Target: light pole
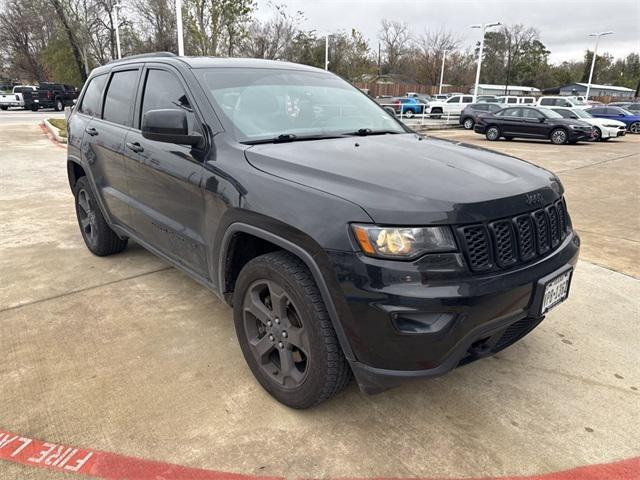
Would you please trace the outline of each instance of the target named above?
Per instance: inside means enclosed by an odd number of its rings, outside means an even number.
[[[446,55],[449,50],[445,50],[447,49],[443,50],[443,55],[442,62],[440,79],[439,90],[438,95],[442,94],[443,78],[445,61]]]
[[[588,35],[591,37],[596,37],[596,41],[592,59],[592,63],[591,65],[585,100],[589,99],[590,90],[595,63],[599,41],[600,37],[614,33],[611,31],[605,31],[607,32],[592,33]]]
[[[485,32],[487,28],[503,25],[501,22],[493,22],[495,23],[483,24],[476,24],[471,26],[471,28],[480,28],[482,31],[478,61],[473,98],[474,104],[477,98],[479,85],[480,74],[483,52]]]
[[[176,25],[177,29],[178,51],[178,56],[184,56],[183,28],[182,17],[182,0],[176,0],[175,4],[176,6]]]
[[[328,56],[329,50],[329,34],[326,34],[325,39],[325,70],[328,70],[329,60]]]
[[[114,4],[112,8],[113,8],[114,15],[115,31],[116,38],[117,56],[119,60],[121,57],[121,49],[119,31],[119,26],[118,11],[121,7],[121,5],[119,4]]]

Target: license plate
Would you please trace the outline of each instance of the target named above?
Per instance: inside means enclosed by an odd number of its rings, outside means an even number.
[[[542,304],[541,314],[544,314],[563,301],[567,298],[572,273],[572,269],[563,273],[549,281],[547,283],[544,288],[544,292]]]

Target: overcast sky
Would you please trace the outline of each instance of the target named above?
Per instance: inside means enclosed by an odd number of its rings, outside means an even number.
[[[464,46],[473,45],[480,35],[478,30],[470,30],[469,25],[476,23],[487,23],[498,21],[507,24],[521,23],[538,29],[542,41],[551,52],[550,58],[552,62],[581,59],[586,48],[593,48],[594,39],[586,35],[592,32],[612,30],[614,35],[602,37],[598,52],[610,52],[617,58],[640,50],[640,0],[448,0],[383,0],[271,0],[287,6],[290,12],[303,11],[307,19],[305,28],[317,30],[321,34],[327,31],[355,28],[368,38],[372,48],[377,48],[379,25],[382,18],[406,22],[414,34],[420,34],[425,30],[437,30],[441,28],[457,33],[463,38]],[[272,13],[268,0],[258,0],[258,17],[264,19]]]

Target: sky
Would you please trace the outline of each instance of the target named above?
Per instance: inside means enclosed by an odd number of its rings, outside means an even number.
[[[303,28],[316,30],[320,35],[328,31],[358,29],[370,42],[370,47],[377,47],[380,20],[384,18],[407,23],[412,33],[419,35],[426,30],[449,30],[459,35],[463,40],[463,47],[472,46],[480,38],[480,30],[468,28],[473,24],[499,21],[505,24],[521,23],[537,29],[543,42],[551,52],[550,59],[552,63],[581,59],[587,48],[593,49],[594,37],[588,37],[588,33],[612,30],[615,34],[601,37],[598,53],[608,52],[617,57],[623,57],[632,52],[640,52],[640,0],[427,0],[258,0],[257,18],[266,19],[272,14],[271,2],[286,6],[289,12],[303,11],[307,20]]]

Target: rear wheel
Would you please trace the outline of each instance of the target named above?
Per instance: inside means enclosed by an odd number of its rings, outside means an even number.
[[[553,130],[550,135],[550,138],[552,143],[557,145],[561,145],[567,143],[568,137],[567,133],[564,129],[560,128]]]
[[[405,110],[403,115],[407,118],[412,118],[414,116],[414,112],[411,110]]]
[[[485,136],[487,140],[494,141],[498,140],[500,137],[500,131],[498,127],[494,126],[489,126],[491,127],[488,127],[485,133]]]
[[[463,122],[463,127],[468,130],[473,129],[475,123],[472,117],[467,117]]]
[[[111,229],[104,218],[90,187],[87,178],[84,176],[78,179],[74,188],[75,204],[78,222],[83,238],[88,249],[94,254],[98,256],[105,256],[121,252],[126,248],[128,239],[122,239]]]
[[[0,106],[0,109],[4,111],[8,110],[8,106]]]
[[[59,112],[64,110],[64,105],[61,99],[58,99],[55,101],[54,110]]]
[[[253,374],[266,391],[283,404],[299,409],[309,408],[329,398],[344,388],[351,378],[351,371],[341,349],[322,298],[310,272],[303,262],[289,252],[277,251],[257,257],[246,264],[240,273],[234,291],[234,319],[237,336],[244,356]]]
[[[632,133],[636,134],[640,134],[640,122],[633,122],[629,127],[629,131]]]
[[[598,127],[594,127],[594,133],[593,140],[596,141],[601,141],[602,139],[602,132],[600,128]]]
[[[431,117],[436,119],[440,119],[442,116],[443,110],[440,108],[433,108],[431,112]]]
[[[38,111],[38,105],[35,104],[31,106],[31,110],[35,112]]]

